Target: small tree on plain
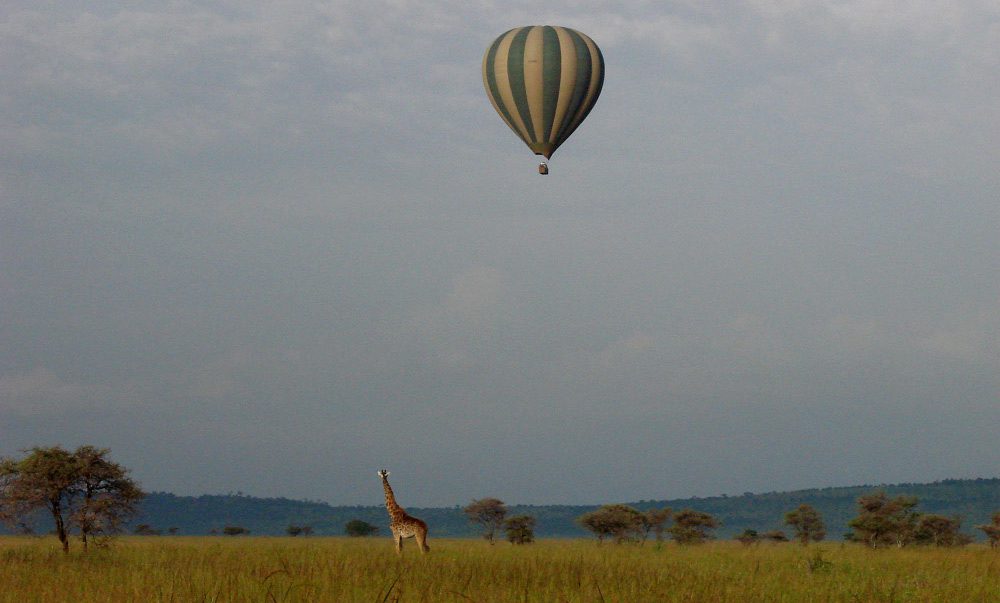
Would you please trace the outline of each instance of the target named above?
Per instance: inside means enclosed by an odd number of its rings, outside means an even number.
[[[492,545],[495,541],[496,532],[502,527],[507,511],[504,501],[494,498],[485,498],[474,500],[463,509],[470,522],[480,525],[483,529],[482,536]]]
[[[509,518],[505,520],[504,525],[507,540],[513,544],[519,545],[534,542],[534,528],[536,521],[534,517],[526,515],[517,515]]]
[[[977,526],[977,529],[982,530],[987,537],[991,548],[997,548],[1000,544],[1000,511],[997,511],[992,515],[990,524],[985,524]]]
[[[674,524],[669,530],[675,541],[681,544],[699,544],[713,537],[712,532],[720,523],[710,514],[689,509],[685,509],[674,515]]]
[[[749,546],[758,543],[760,539],[760,536],[757,530],[746,528],[737,538],[738,541],[745,546]]]
[[[137,535],[144,536],[158,536],[162,533],[151,526],[151,525],[143,523],[138,525],[133,529],[133,533]]]
[[[286,534],[293,537],[300,535],[302,532],[302,527],[295,525],[290,525],[286,527]]]
[[[661,509],[650,509],[645,512],[643,516],[643,542],[647,538],[650,531],[654,534],[655,540],[658,546],[662,545],[663,535],[666,529],[666,524],[670,519],[672,515],[672,510],[666,507]]]
[[[803,546],[808,545],[810,541],[818,542],[824,540],[826,533],[825,526],[821,516],[815,508],[807,504],[801,504],[798,508],[785,514],[785,524],[791,526],[795,531],[795,536]]]
[[[943,547],[963,546],[971,542],[972,538],[961,532],[961,517],[948,517],[936,514],[923,514],[918,518],[914,534],[914,543],[922,545],[929,545]]]
[[[599,543],[603,542],[604,538],[613,538],[616,543],[640,539],[643,529],[644,515],[633,507],[622,504],[604,505],[598,510],[580,516],[577,521],[580,525],[597,536]]]
[[[249,530],[241,526],[236,526],[228,525],[223,528],[223,534],[229,536],[235,536],[240,535],[249,534]]]
[[[848,523],[854,532],[852,540],[865,543],[873,548],[889,545],[903,546],[912,542],[919,514],[912,509],[919,503],[917,497],[901,496],[891,499],[882,491],[862,496],[857,499],[859,514]]]
[[[773,542],[787,542],[790,540],[783,530],[770,530],[761,535],[761,538]]]

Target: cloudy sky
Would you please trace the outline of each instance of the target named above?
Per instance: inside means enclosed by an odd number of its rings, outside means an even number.
[[[996,428],[1000,423],[1000,8],[992,1],[857,0],[446,2],[385,1],[10,1],[0,13],[0,456],[38,445],[104,445],[148,489],[194,494],[236,491],[350,504],[381,504],[376,468],[389,467],[402,503],[413,506],[462,504],[495,495],[511,503],[596,503],[856,484],[997,476]],[[547,178],[535,173],[536,159],[495,114],[482,89],[480,66],[485,47],[508,28],[530,24],[565,24],[593,37],[608,63],[604,92],[587,121],[554,157]]]

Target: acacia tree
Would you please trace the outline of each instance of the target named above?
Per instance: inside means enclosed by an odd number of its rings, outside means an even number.
[[[80,503],[72,516],[72,520],[78,528],[84,549],[88,547],[88,536],[93,535],[107,536],[121,531],[123,524],[137,512],[137,505],[145,495],[135,482],[128,477],[128,469],[107,459],[110,449],[100,449],[86,445],[78,448],[74,454],[77,464]]]
[[[913,540],[919,514],[912,509],[919,503],[917,497],[902,496],[890,500],[885,492],[881,491],[862,496],[857,499],[859,514],[848,523],[853,530],[852,540],[865,543],[873,548],[888,545],[904,546]]]
[[[654,534],[656,542],[658,546],[662,545],[663,535],[666,529],[666,524],[670,519],[672,515],[672,510],[668,507],[660,509],[650,509],[645,512],[642,519],[643,533],[643,543],[651,530]]]
[[[961,533],[961,517],[948,517],[937,514],[922,514],[918,520],[914,532],[914,542],[917,544],[939,546],[943,547],[964,546],[973,540],[968,535]]]
[[[807,504],[801,504],[798,508],[785,514],[785,524],[791,526],[795,531],[795,537],[800,541],[803,546],[807,545],[811,541],[819,542],[825,538],[826,533],[824,523],[820,514],[815,508]]]
[[[501,527],[507,512],[506,506],[501,500],[494,498],[483,498],[485,499],[474,500],[463,509],[465,513],[471,522],[479,524],[483,529],[483,536],[491,545],[495,543],[495,537],[496,533]]]
[[[991,548],[997,548],[1000,544],[1000,511],[998,511],[993,514],[991,519],[992,523],[976,526],[977,528],[985,533],[989,541]]]
[[[111,534],[120,531],[123,522],[134,514],[143,495],[137,484],[127,477],[127,469],[107,459],[109,450],[82,446],[72,453],[59,446],[46,448],[39,447],[31,448],[23,459],[0,458],[0,515],[9,523],[22,522],[37,510],[46,509],[52,516],[56,534],[65,553],[69,551],[69,532],[74,525],[78,528],[85,547],[89,534]]]
[[[577,522],[595,535],[600,543],[607,537],[613,538],[617,544],[630,540],[638,540],[644,529],[644,515],[633,507],[622,504],[604,505],[599,509],[581,516],[577,518]]]
[[[0,460],[0,487],[2,491],[0,502],[3,507],[3,517],[9,523],[24,519],[36,510],[44,508],[51,512],[56,534],[65,553],[69,551],[69,544],[67,527],[68,511],[72,506],[77,493],[75,463],[71,453],[58,446],[51,448],[33,448],[25,458],[18,460],[7,458]]]
[[[699,544],[712,537],[711,531],[718,527],[719,523],[712,515],[690,509],[685,509],[674,515],[674,524],[669,530],[675,541],[681,544]]]

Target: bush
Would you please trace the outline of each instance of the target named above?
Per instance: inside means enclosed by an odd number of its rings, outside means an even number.
[[[144,536],[157,536],[162,533],[154,528],[148,524],[139,524],[133,530],[134,534]]]
[[[534,534],[535,518],[527,515],[519,515],[508,519],[503,523],[508,541],[514,544],[525,544],[533,542],[534,538]]]
[[[747,546],[758,543],[760,539],[760,536],[757,530],[747,528],[737,538],[738,541],[744,545]]]
[[[363,537],[375,535],[379,532],[379,528],[362,520],[354,519],[345,524],[344,530],[347,535],[353,537]]]

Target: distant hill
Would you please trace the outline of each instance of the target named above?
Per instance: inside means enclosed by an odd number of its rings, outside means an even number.
[[[979,539],[983,535],[973,526],[988,522],[992,513],[1000,510],[1000,479],[996,479],[948,480],[922,484],[871,485],[685,499],[632,501],[627,503],[641,510],[667,506],[675,510],[691,508],[713,514],[723,523],[716,536],[729,538],[749,527],[760,531],[782,528],[783,514],[805,502],[813,506],[824,516],[829,539],[839,539],[848,531],[847,522],[856,515],[855,501],[860,495],[881,489],[891,496],[910,495],[919,497],[918,511],[963,516],[963,530]],[[142,503],[142,514],[134,523],[147,523],[162,531],[175,526],[179,534],[207,534],[228,525],[241,525],[257,535],[282,535],[288,525],[310,525],[316,535],[339,535],[348,521],[358,518],[380,527],[383,534],[388,534],[387,514],[382,506],[331,506],[321,502],[300,501],[281,498],[259,498],[242,495],[208,495],[191,498],[154,491]],[[510,505],[509,514],[531,514],[537,518],[536,534],[542,537],[575,537],[587,534],[575,524],[576,517],[595,509],[597,505]],[[408,511],[426,521],[431,527],[431,535],[441,537],[475,537],[478,531],[467,522],[460,506],[428,508],[408,507]]]
[[[748,528],[762,531],[785,528],[782,523],[784,513],[805,502],[813,506],[824,516],[829,539],[840,539],[848,531],[847,522],[856,515],[855,501],[860,495],[881,489],[891,496],[911,495],[919,498],[918,511],[963,517],[963,531],[981,541],[983,532],[973,529],[975,525],[989,522],[991,514],[1000,510],[1000,478],[966,480],[948,480],[922,484],[871,485],[685,499],[632,501],[627,503],[641,510],[666,506],[676,510],[690,508],[710,513],[723,522],[716,537],[730,538]],[[383,506],[332,506],[321,502],[233,495],[178,496],[162,492],[152,492],[142,503],[141,512],[131,525],[146,524],[164,532],[173,527],[180,535],[201,535],[218,532],[228,525],[245,527],[254,535],[283,535],[288,525],[311,526],[316,535],[341,535],[348,520],[359,519],[380,527],[382,534],[388,534],[388,519]],[[577,517],[595,509],[598,505],[510,505],[509,514],[528,514],[537,518],[536,534],[541,537],[578,537],[588,535],[574,523]],[[459,505],[452,507],[427,508],[407,507],[408,511],[429,523],[432,537],[476,537],[477,529],[468,523]]]

